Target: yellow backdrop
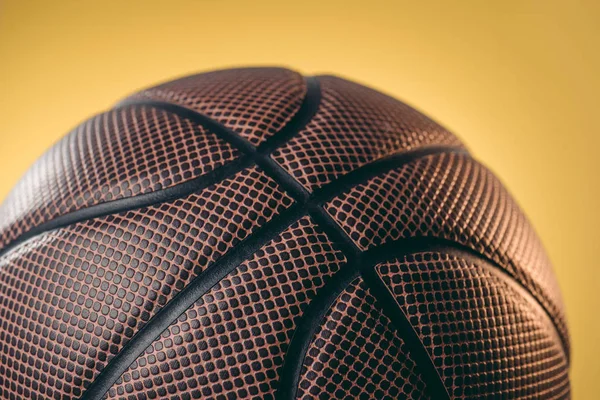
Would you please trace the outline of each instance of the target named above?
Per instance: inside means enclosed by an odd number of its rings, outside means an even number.
[[[572,381],[576,398],[598,398],[600,370],[600,272],[598,262],[600,219],[598,196],[600,117],[597,104],[600,91],[600,7],[584,2],[507,1],[483,2],[393,2],[263,1],[46,1],[0,0],[0,200],[5,196],[29,165],[48,147],[78,122],[110,106],[119,98],[142,87],[191,72],[242,65],[276,64],[293,67],[305,73],[336,73],[367,84],[394,95],[424,111],[461,136],[473,152],[502,178],[536,226],[554,263],[566,301],[573,343]]]

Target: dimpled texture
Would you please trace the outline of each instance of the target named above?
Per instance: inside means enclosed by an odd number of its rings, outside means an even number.
[[[379,159],[404,151],[430,145],[462,146],[460,141],[444,128],[402,102],[366,87],[335,77],[325,76],[319,78],[323,97],[317,113],[302,131],[273,153],[273,158],[280,164],[307,189],[311,191],[359,167]]]
[[[221,123],[255,145],[258,145],[281,129],[299,109],[306,92],[306,87],[303,77],[294,71],[278,68],[248,68],[244,69],[219,71],[189,76],[148,89],[134,95],[133,99],[145,98],[152,100],[169,102],[195,110]]]
[[[551,322],[536,302],[526,296],[494,271],[494,265],[489,271],[480,263],[441,253],[433,252],[407,256],[403,259],[384,263],[376,267],[377,273],[394,296],[398,305],[406,315],[427,349],[452,398],[459,399],[480,399],[484,398],[559,399],[566,398],[569,394],[566,356],[559,338],[552,334]]]
[[[109,398],[140,397],[154,399],[180,399],[253,398],[272,399],[277,388],[278,371],[282,364],[298,318],[315,294],[340,267],[346,261],[343,255],[308,217],[304,217],[289,228],[228,275],[163,333],[129,369],[109,392]]]
[[[278,191],[276,184],[257,169],[252,168],[194,195],[150,208],[88,221],[44,234],[27,242],[0,259],[0,390],[3,398],[77,398],[110,360],[149,319],[192,279],[256,229],[292,203],[289,197]]]
[[[10,399],[174,399],[414,398],[454,398],[569,398],[569,335],[560,294],[549,262],[537,236],[514,201],[493,174],[470,157],[458,139],[441,126],[401,102],[353,82],[330,76],[308,78],[281,68],[247,68],[194,75],[148,89],[129,97],[119,107],[84,122],[38,161],[0,208],[0,397]],[[429,246],[443,244],[448,253],[431,252]]]
[[[430,399],[425,383],[415,361],[411,358],[410,351],[388,319],[383,313],[361,278],[357,278],[342,293],[336,300],[323,320],[311,343],[304,361],[299,386],[298,397],[304,400],[313,399],[419,399]]]
[[[355,243],[363,249],[369,249],[399,239],[413,237],[433,237],[447,239],[472,248],[483,255],[493,259],[533,293],[540,302],[549,310],[560,332],[563,341],[568,344],[569,340],[560,291],[547,256],[535,232],[518,206],[499,181],[490,171],[467,155],[459,154],[443,154],[423,158],[374,178],[331,200],[327,206],[328,211]]]
[[[10,193],[0,209],[0,249],[29,230],[62,215],[98,204],[164,189],[200,176],[236,158],[239,153],[232,146],[204,128],[168,112],[144,106],[128,106],[101,114],[81,124],[39,159]]]

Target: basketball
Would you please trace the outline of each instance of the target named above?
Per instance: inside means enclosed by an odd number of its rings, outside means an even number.
[[[0,392],[5,399],[394,399],[569,398],[570,343],[564,307],[552,266],[532,225],[500,181],[447,129],[400,101],[365,86],[334,76],[307,77],[284,68],[240,68],[192,75],[140,91],[77,126],[32,166],[0,207]]]

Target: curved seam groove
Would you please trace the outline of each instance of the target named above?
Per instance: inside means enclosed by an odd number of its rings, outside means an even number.
[[[426,387],[432,399],[450,400],[450,396],[439,372],[435,366],[431,357],[425,346],[404,312],[397,304],[393,295],[377,275],[374,268],[376,264],[370,263],[360,265],[361,275],[372,294],[380,304],[383,311],[388,317],[400,336],[407,345],[410,350],[410,354],[421,371],[423,375],[423,379],[427,382]]]
[[[441,377],[422,342],[403,312],[398,306],[394,297],[375,272],[374,267],[382,262],[394,260],[403,256],[428,251],[436,251],[462,258],[485,268],[524,295],[528,302],[538,308],[553,330],[553,336],[560,342],[565,353],[565,344],[547,311],[524,286],[493,260],[457,242],[433,237],[414,237],[393,241],[362,252],[355,262],[349,262],[342,270],[332,277],[311,302],[306,311],[300,318],[287,351],[284,363],[281,369],[279,386],[276,396],[277,400],[295,400],[299,382],[301,369],[309,346],[325,314],[343,289],[339,289],[352,277],[357,277],[358,271],[372,291],[373,296],[379,301],[403,340],[407,340],[403,332],[413,332],[413,347],[423,348],[416,364],[422,369],[428,370],[433,376],[438,378],[428,390],[434,392],[432,398],[450,399],[449,395]],[[390,313],[397,314],[393,319]]]
[[[252,143],[229,128],[203,114],[183,106],[167,102],[143,99],[132,99],[121,103],[121,106],[133,105],[145,105],[164,110],[177,115],[192,122],[202,126],[233,146],[250,158],[259,167],[273,179],[287,192],[297,201],[307,201],[310,194],[274,160],[270,156],[268,150],[270,146],[267,142],[278,140],[278,145],[282,144],[277,137],[277,133],[266,140],[262,151]],[[303,114],[307,112],[312,115],[313,111],[318,105],[303,103],[304,109],[301,107],[298,112]],[[294,121],[304,121],[303,116],[291,119],[290,122],[299,123]],[[311,99],[316,100],[320,100],[320,96],[312,96]],[[288,132],[285,136],[290,137],[291,133]],[[297,126],[296,129],[301,129],[301,126]]]
[[[113,385],[130,366],[171,324],[200,298],[223,279],[226,275],[234,270],[257,251],[302,216],[302,208],[298,206],[292,206],[270,222],[265,224],[254,233],[235,246],[202,273],[198,275],[179,293],[153,316],[122,348],[105,367],[85,391],[79,400],[101,399]]]
[[[364,258],[372,261],[373,265],[390,260],[390,257],[397,258],[410,254],[426,251],[435,251],[462,258],[484,268],[509,285],[525,297],[527,301],[536,307],[547,321],[548,325],[552,327],[552,335],[561,343],[561,347],[566,357],[568,364],[568,347],[548,309],[539,301],[535,297],[531,290],[525,286],[512,274],[492,259],[460,243],[451,240],[433,237],[413,237],[392,241],[365,251],[363,254]]]
[[[401,167],[409,163],[429,156],[443,154],[456,154],[470,156],[466,149],[459,147],[439,145],[427,145],[414,149],[392,154],[370,162],[341,176],[334,181],[319,188],[315,189],[312,196],[319,204],[329,201],[334,197],[348,191],[359,184],[364,182],[381,174]]]
[[[396,330],[398,335],[407,345],[410,349],[411,354],[427,383],[426,388],[432,399],[450,400],[449,395],[426,349],[407,318],[395,315],[401,309],[389,306],[389,299],[382,296],[388,289],[372,279],[366,270],[371,269],[380,261],[375,262],[366,250],[353,261],[349,262],[322,287],[319,294],[312,300],[306,311],[300,318],[287,351],[284,363],[281,369],[279,385],[276,395],[276,400],[291,400],[296,399],[303,364],[312,341],[325,316],[341,293],[356,278],[361,276]]]
[[[90,384],[79,400],[101,399],[123,373],[161,333],[199,298],[214,286],[225,276],[267,243],[284,229],[302,217],[305,213],[303,207],[309,197],[307,192],[281,168],[277,169],[278,164],[268,155],[269,145],[261,152],[248,141],[223,125],[197,112],[167,103],[158,103],[150,102],[149,104],[175,113],[206,128],[244,153],[246,157],[261,168],[296,200],[296,204],[262,227],[228,252],[204,272],[195,277],[186,287],[152,317],[145,326],[141,328]],[[318,108],[320,101],[320,87],[314,82],[307,86],[307,93],[299,110],[286,125],[294,124],[292,128],[285,127],[281,130],[287,139],[302,128],[312,117]],[[284,141],[278,140],[277,145],[281,145]],[[274,134],[267,142],[278,135]],[[316,89],[319,93],[318,95],[313,94]]]
[[[278,388],[275,395],[275,400],[291,400],[296,398],[302,367],[311,342],[327,313],[342,293],[356,278],[360,277],[359,269],[350,262],[333,276],[332,276],[311,301],[303,314],[299,317],[291,340],[286,353],[279,377]]]
[[[234,132],[207,117],[192,110],[170,103],[145,100],[128,100],[118,103],[113,109],[134,105],[148,105],[177,115],[202,126],[243,153],[241,157],[191,180],[161,190],[97,204],[56,217],[25,232],[10,242],[0,250],[0,257],[27,240],[42,233],[76,223],[91,219],[150,206],[181,198],[206,188],[228,178],[250,166],[252,161],[257,162],[253,155],[258,151],[267,154],[282,144],[314,116],[317,111],[320,101],[320,88],[317,78],[306,78],[307,91],[299,110],[278,133],[266,139],[262,146],[257,149],[249,142]],[[281,132],[285,138],[279,138]]]
[[[305,79],[306,85],[306,94],[299,110],[282,129],[273,136],[258,146],[258,152],[262,154],[269,154],[276,149],[286,143],[305,128],[317,113],[321,103],[322,94],[319,81],[316,77],[308,77]]]
[[[73,224],[96,218],[151,206],[181,198],[204,189],[231,177],[250,166],[250,158],[243,156],[216,168],[196,178],[161,190],[109,201],[101,203],[58,216],[23,233],[0,250],[0,258],[19,245],[32,238],[45,232],[61,228]]]

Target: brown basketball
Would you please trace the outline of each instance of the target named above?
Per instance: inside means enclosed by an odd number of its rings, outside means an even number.
[[[279,67],[219,71],[191,76],[145,90],[80,125],[36,162],[0,208],[0,392],[5,399],[234,399],[557,398],[569,398],[569,339],[563,305],[553,271],[539,240],[519,207],[494,175],[471,156],[455,135],[405,104],[366,87],[332,76],[306,77]]]

